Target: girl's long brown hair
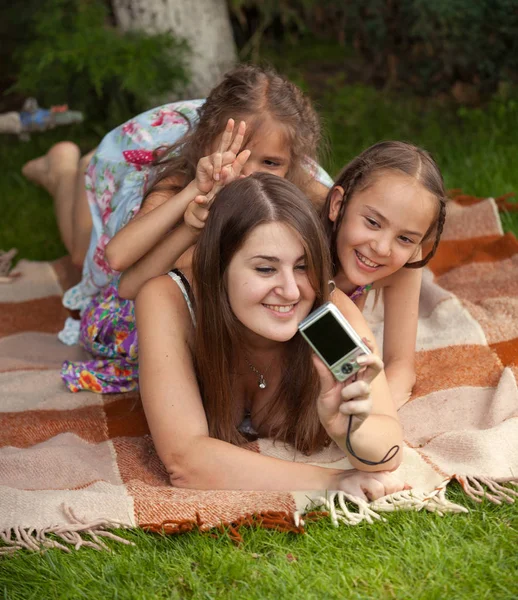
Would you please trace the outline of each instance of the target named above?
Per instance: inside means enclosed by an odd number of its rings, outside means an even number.
[[[239,324],[229,304],[225,281],[226,271],[232,258],[245,242],[248,235],[259,225],[267,223],[284,223],[298,233],[305,250],[308,277],[316,293],[315,308],[328,299],[330,266],[328,246],[319,218],[310,202],[295,185],[275,175],[258,173],[232,183],[219,192],[211,209],[208,220],[195,249],[193,260],[193,277],[197,294],[196,311],[197,323],[195,337],[194,360],[211,436],[235,444],[242,444],[244,439],[235,426],[232,408],[234,404],[233,387],[237,361],[236,357],[245,350],[239,335]],[[274,398],[267,410],[273,422],[281,422],[271,434],[276,439],[292,444],[300,451],[310,453],[328,443],[328,437],[318,418],[316,401],[319,390],[319,381],[312,364],[310,348],[297,333],[291,340],[285,343],[283,376]]]
[[[190,127],[186,135],[172,146],[158,149],[154,163],[156,170],[152,185],[148,190],[148,194],[166,178],[174,177],[175,185],[159,185],[179,191],[194,178],[199,159],[209,153],[215,140],[223,133],[229,118],[247,121],[247,132],[243,147],[269,117],[283,127],[285,134],[285,143],[290,149],[290,165],[286,178],[304,190],[310,186],[311,177],[304,165],[305,159],[318,160],[317,152],[321,137],[320,121],[310,101],[297,86],[271,69],[250,65],[241,65],[225,75],[221,83],[212,90],[205,102],[198,110],[199,120],[195,128]]]
[[[396,141],[384,141],[371,146],[345,166],[337,178],[327,197],[321,212],[322,221],[329,241],[334,275],[338,270],[340,262],[337,252],[337,236],[348,204],[354,193],[364,190],[372,183],[376,175],[384,171],[395,171],[413,177],[422,184],[425,189],[434,195],[437,200],[437,211],[436,216],[422,240],[427,241],[435,231],[434,243],[429,253],[421,260],[405,264],[404,268],[420,268],[426,265],[436,252],[444,226],[446,214],[446,203],[447,199],[442,176],[438,166],[431,155],[426,151],[409,143]],[[335,186],[341,186],[344,190],[343,200],[337,218],[333,223],[329,217],[330,204],[333,192]]]

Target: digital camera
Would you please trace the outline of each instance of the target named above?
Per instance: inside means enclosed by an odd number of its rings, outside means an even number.
[[[329,301],[307,316],[298,326],[299,331],[338,381],[344,381],[360,370],[361,366],[355,361],[359,356],[365,354],[371,354],[371,351],[365,344],[336,306]]]

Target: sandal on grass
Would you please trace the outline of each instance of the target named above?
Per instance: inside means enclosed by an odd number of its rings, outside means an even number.
[[[12,248],[12,249],[6,252],[0,250],[0,283],[11,283],[22,274],[18,272],[14,274],[12,271],[12,262],[17,253],[16,249]]]

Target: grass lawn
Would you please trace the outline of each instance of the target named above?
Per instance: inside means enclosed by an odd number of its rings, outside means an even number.
[[[152,599],[156,598],[235,599],[298,598],[347,599],[366,598],[429,599],[458,598],[475,599],[513,599],[518,595],[516,576],[518,569],[517,541],[518,512],[514,506],[497,506],[486,503],[474,507],[470,514],[440,516],[420,513],[392,513],[384,523],[334,528],[325,520],[311,524],[304,536],[260,530],[243,531],[244,543],[239,549],[223,534],[216,538],[195,533],[172,537],[162,537],[141,532],[124,532],[124,536],[137,544],[133,548],[110,543],[112,554],[87,549],[67,554],[57,550],[40,555],[21,553],[17,556],[0,560],[0,581],[7,599],[71,598],[119,598]],[[467,505],[461,491],[456,490],[451,498]]]
[[[13,557],[0,559],[0,589],[6,599],[74,598],[305,598],[474,598],[509,599],[518,597],[518,505],[474,504],[453,484],[449,498],[472,509],[469,514],[439,516],[425,513],[388,514],[385,522],[334,529],[326,519],[309,525],[304,537],[259,530],[243,530],[244,545],[237,547],[223,534],[214,537],[193,533],[177,537],[164,537],[138,532],[121,533],[136,544],[135,548],[109,542],[113,553],[100,553],[87,549],[67,554],[54,550],[41,555],[22,552]],[[360,86],[346,87],[336,78],[334,91],[319,91],[317,101],[327,127],[333,152],[326,163],[333,175],[348,160],[370,144],[381,139],[403,139],[423,145],[433,153],[444,172],[447,185],[478,196],[496,196],[518,190],[518,170],[515,165],[518,143],[514,132],[518,118],[518,106],[509,101],[496,101],[483,110],[453,110],[403,98],[394,98]],[[29,144],[5,137],[0,142],[2,169],[0,180],[0,248],[18,247],[23,258],[52,259],[63,255],[53,216],[51,200],[40,190],[23,180],[19,172],[23,162],[46,151],[56,140],[69,138],[79,140],[84,151],[95,145],[97,138],[83,126],[34,135]],[[504,229],[518,233],[518,213],[503,215]]]

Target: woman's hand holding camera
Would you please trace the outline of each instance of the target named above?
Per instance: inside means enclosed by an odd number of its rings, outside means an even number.
[[[352,415],[351,433],[359,428],[371,413],[373,404],[370,395],[370,384],[373,380],[383,369],[383,363],[379,356],[373,353],[359,356],[357,361],[361,368],[355,375],[344,382],[337,381],[329,370],[317,356],[313,355],[313,361],[320,377],[321,389],[317,403],[318,415],[323,426],[332,439],[341,447],[349,425],[349,420]],[[363,339],[367,346],[372,350],[372,346],[368,340]]]

